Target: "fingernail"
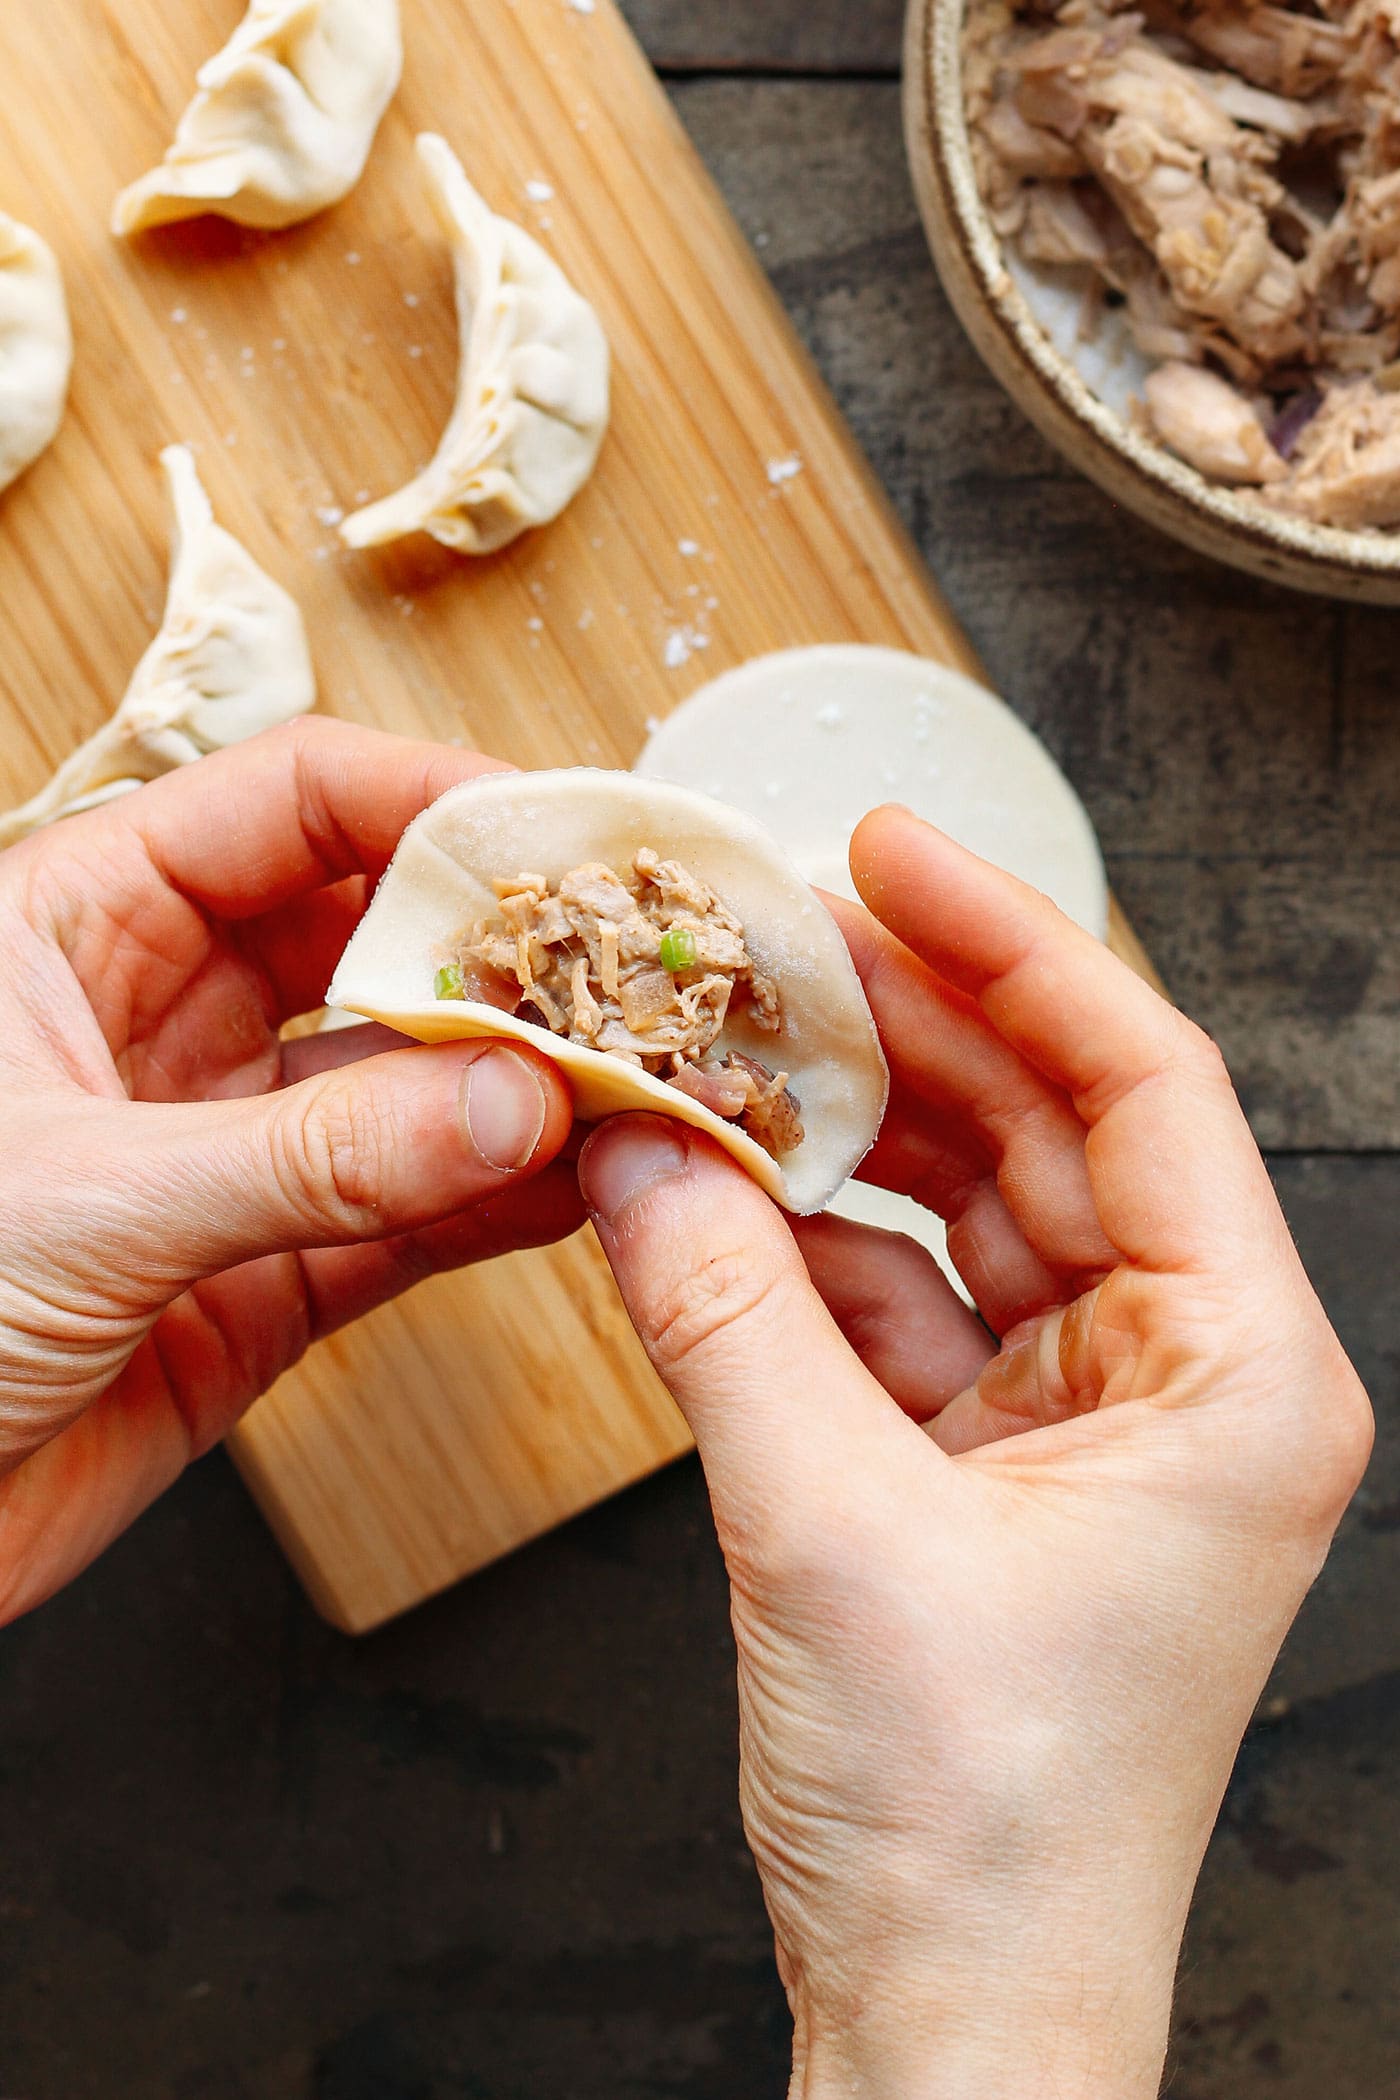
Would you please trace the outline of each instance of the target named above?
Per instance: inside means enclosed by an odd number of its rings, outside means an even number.
[[[605,1222],[613,1224],[630,1202],[652,1187],[685,1171],[689,1155],[683,1131],[663,1118],[637,1116],[622,1124],[606,1125],[587,1142],[579,1162],[579,1183],[590,1210]]]
[[[466,1074],[463,1098],[463,1112],[470,1144],[487,1164],[505,1173],[527,1164],[543,1131],[547,1106],[542,1086],[531,1065],[511,1051],[495,1047],[473,1061]]]
[[[977,1378],[977,1392],[985,1405],[1013,1418],[1033,1418],[1038,1389],[1039,1343],[1037,1331],[1004,1339],[998,1354],[983,1367]]]

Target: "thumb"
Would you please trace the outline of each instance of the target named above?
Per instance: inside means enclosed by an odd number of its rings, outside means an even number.
[[[578,1162],[580,1185],[628,1311],[654,1365],[679,1405],[700,1449],[719,1517],[734,1522],[776,1514],[769,1506],[779,1482],[783,1504],[801,1511],[812,1506],[802,1487],[830,1479],[833,1461],[846,1466],[857,1438],[868,1447],[898,1430],[916,1434],[848,1347],[814,1287],[784,1217],[742,1169],[713,1141],[685,1125],[656,1116],[626,1115],[605,1122],[589,1137]]]
[[[409,1232],[468,1209],[549,1163],[569,1135],[573,1108],[567,1086],[554,1066],[525,1048],[477,1041],[404,1048],[333,1069],[265,1096],[193,1105],[134,1106],[122,1119],[140,1144],[131,1171],[148,1201],[159,1199],[160,1230],[147,1257],[168,1271],[160,1280],[173,1289],[265,1254],[374,1240]]]

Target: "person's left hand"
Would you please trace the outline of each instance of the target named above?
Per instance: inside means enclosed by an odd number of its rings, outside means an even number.
[[[319,1005],[334,965],[405,825],[438,794],[491,766],[473,755],[311,719],[262,736],[0,853],[0,1623],[39,1602],[85,1565],[315,1339],[437,1270],[570,1233],[582,1218],[573,1169],[553,1162],[572,1125],[569,1091],[552,1065],[525,1049],[484,1042],[404,1047],[386,1030],[355,1029],[282,1044],[280,1024]]]

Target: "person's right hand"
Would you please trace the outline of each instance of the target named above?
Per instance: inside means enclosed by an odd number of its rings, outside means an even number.
[[[605,1124],[584,1147],[580,1179],[635,1324],[696,1433],[730,1574],[740,1670],[742,1797],[796,2024],[795,2095],[917,2095],[919,2100],[1146,2100],[1160,2080],[1175,1959],[1191,1890],[1243,1728],[1370,1451],[1369,1405],[1304,1275],[1220,1058],[1209,1040],[1046,901],[899,810],[884,810],[857,831],[851,866],[871,913],[841,913],[893,1066],[892,1106],[865,1173],[948,1216],[951,1248],[997,1340],[956,1299],[921,1248],[826,1217],[790,1226],[718,1146],[680,1126],[636,1116]]]

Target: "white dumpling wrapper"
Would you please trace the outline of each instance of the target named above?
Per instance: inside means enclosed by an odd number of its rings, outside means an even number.
[[[295,601],[258,566],[240,543],[216,523],[189,448],[174,445],[161,453],[174,513],[174,550],[163,625],[135,668],[126,696],[110,720],[67,759],[43,790],[20,808],[0,816],[0,848],[42,826],[121,795],[171,770],[311,710],[317,695],[303,618]]]
[[[1107,935],[1109,889],[1101,851],[1089,813],[1047,747],[1007,703],[961,671],[904,651],[862,644],[827,643],[772,652],[736,665],[688,696],[652,728],[633,769],[644,776],[680,782],[746,811],[764,824],[814,885],[855,899],[848,849],[856,825],[867,812],[894,797],[964,846],[1042,891],[1099,940]]]
[[[254,0],[227,44],[198,71],[196,92],[160,165],[119,194],[113,209],[112,232],[125,235],[212,212],[250,227],[275,230],[305,220],[348,195],[363,171],[380,120],[397,87],[403,63],[398,0]]]
[[[62,421],[73,357],[71,329],[61,273],[51,249],[33,230],[0,212],[0,491],[14,481],[51,443]]]
[[[328,1007],[350,1009],[425,1042],[488,1036],[526,1041],[558,1064],[570,1084],[579,1118],[592,1122],[629,1109],[665,1114],[711,1134],[784,1207],[803,1214],[820,1209],[854,1170],[876,1138],[888,1095],[888,1073],[864,991],[838,927],[807,882],[757,822],[688,790],[611,771],[583,768],[487,776],[451,790],[411,823],[325,994]],[[584,861],[604,861],[621,872],[648,845],[706,881],[742,923],[749,952],[778,987],[783,1025],[777,1036],[759,1030],[743,1005],[727,1017],[714,1054],[736,1050],[788,1073],[806,1133],[802,1143],[777,1162],[742,1129],[641,1069],[484,1003],[435,999],[435,970],[458,955],[475,922],[498,912],[491,879],[537,870],[553,883]]]
[[[416,141],[434,206],[453,251],[460,341],[458,386],[454,410],[430,465],[395,494],[350,515],[340,527],[343,539],[355,549],[381,544],[420,530],[460,553],[487,554],[558,515],[588,479],[597,460],[609,414],[609,346],[596,313],[534,239],[519,226],[493,212],[472,186],[445,140],[427,133]]]
[[[811,883],[855,900],[848,855],[853,831],[866,812],[894,797],[968,848],[1046,893],[1071,917],[1101,940],[1107,934],[1108,888],[1102,856],[1089,814],[1048,750],[1005,702],[968,677],[940,663],[886,647],[828,643],[773,652],[737,665],[684,699],[654,728],[634,767],[642,776],[685,783],[762,821]],[[928,1247],[964,1296],[970,1295],[948,1257],[944,1221],[913,1197],[864,1182],[851,1182],[831,1206],[840,1215],[908,1235]]]

